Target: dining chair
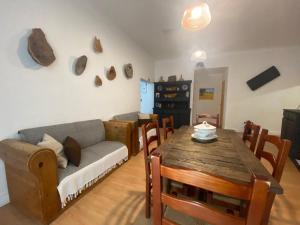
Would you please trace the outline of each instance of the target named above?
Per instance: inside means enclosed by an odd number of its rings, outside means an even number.
[[[205,121],[211,125],[216,126],[214,127],[220,128],[220,123],[219,114],[215,115],[207,114],[196,114],[196,123],[199,124],[203,122],[204,121]]]
[[[252,183],[248,184],[235,183],[231,181],[195,170],[187,170],[180,168],[169,167],[161,164],[161,155],[156,151],[151,157],[152,164],[153,200],[153,225],[160,225],[164,224],[173,225],[177,224],[172,217],[178,218],[178,216],[166,215],[163,211],[166,205],[166,212],[168,212],[169,207],[177,212],[180,212],[190,217],[187,218],[194,218],[211,224],[220,225],[228,224],[233,225],[259,225],[261,224],[267,199],[268,192],[270,187],[270,183],[262,178],[257,177],[253,177]],[[249,202],[249,206],[245,217],[241,217],[229,214],[209,205],[205,203],[179,197],[162,192],[162,178],[166,178],[207,190]]]
[[[168,136],[168,134],[169,132],[174,133],[174,118],[172,114],[171,116],[163,118],[162,121],[164,136],[164,140],[166,140]]]
[[[248,120],[249,121],[244,122],[244,130],[242,138],[245,143],[248,142],[250,143],[250,147],[249,147],[252,152],[255,152],[255,150],[259,134],[260,130],[260,126],[255,124],[252,122]]]
[[[256,151],[256,157],[259,159],[263,158],[268,161],[271,165],[273,170],[272,175],[274,178],[279,183],[281,179],[284,167],[287,160],[288,155],[291,145],[291,141],[282,139],[280,137],[273,135],[269,135],[267,129],[263,129],[262,131]],[[277,151],[277,155],[271,152],[265,150],[265,145],[266,143],[270,143],[276,146]]]
[[[151,210],[151,191],[152,187],[151,168],[151,164],[150,166],[151,161],[150,156],[153,151],[161,144],[159,128],[158,121],[156,120],[142,125],[141,130],[142,128],[143,147],[145,164],[146,182],[146,203],[145,210],[146,218],[150,218]],[[157,130],[156,131],[156,135],[152,135],[150,136],[149,137],[148,132],[153,129]],[[154,144],[156,141],[156,147]]]
[[[262,130],[256,151],[256,157],[261,160],[262,158],[268,161],[270,164],[272,168],[272,175],[277,182],[280,183],[280,182],[284,168],[284,167],[286,163],[289,151],[291,147],[291,141],[283,139],[277,136],[273,135],[269,135],[267,129],[262,129]],[[271,193],[268,197],[267,207],[266,211],[269,212],[265,214],[264,223],[262,224],[267,224],[269,219],[269,217],[275,197],[275,195]],[[272,153],[274,152],[266,151],[265,148],[266,143],[269,143],[275,146],[277,150],[277,154]]]

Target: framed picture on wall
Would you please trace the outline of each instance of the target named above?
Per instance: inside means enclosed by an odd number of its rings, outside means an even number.
[[[199,91],[199,100],[213,100],[214,98],[214,90],[215,92],[214,88],[200,88]]]

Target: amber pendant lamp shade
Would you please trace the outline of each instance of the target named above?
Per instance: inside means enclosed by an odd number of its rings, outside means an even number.
[[[211,15],[209,7],[207,3],[202,2],[198,2],[198,3],[192,5],[186,9],[183,15],[182,21],[181,23],[183,28],[189,31],[197,31],[202,29],[209,25],[211,21]]]

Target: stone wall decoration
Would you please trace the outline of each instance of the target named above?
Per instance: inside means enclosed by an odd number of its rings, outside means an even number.
[[[107,79],[110,80],[114,80],[116,77],[116,71],[114,67],[115,66],[111,66],[107,73]]]
[[[125,64],[124,67],[125,76],[129,79],[133,77],[133,68],[131,63],[127,64]]]
[[[101,46],[100,38],[99,40],[96,36],[94,42],[94,49],[96,53],[102,53],[103,51],[102,44]]]
[[[47,41],[44,32],[39,28],[34,28],[28,39],[28,51],[34,61],[43,66],[48,66],[56,60],[55,56],[53,52],[53,50]]]
[[[96,74],[95,81],[95,86],[97,87],[102,86],[102,79],[97,75]]]
[[[84,71],[86,67],[87,61],[87,56],[83,55],[77,59],[75,66],[75,74],[77,75],[81,75]]]

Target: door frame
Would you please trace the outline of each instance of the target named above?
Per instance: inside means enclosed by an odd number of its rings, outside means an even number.
[[[191,120],[193,124],[196,122],[195,117],[196,119],[195,105],[197,104],[198,96],[198,92],[196,89],[196,78],[195,80],[196,73],[201,73],[205,75],[207,75],[210,73],[223,73],[223,77],[221,91],[221,92],[220,113],[219,111],[220,119],[220,127],[223,128],[225,127],[226,109],[227,88],[228,78],[228,67],[217,67],[215,68],[206,68],[196,69],[194,72],[193,83],[193,91],[192,110],[192,120]]]

